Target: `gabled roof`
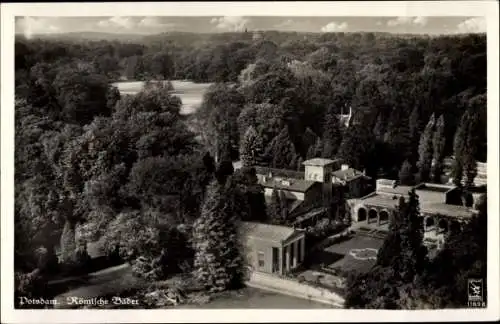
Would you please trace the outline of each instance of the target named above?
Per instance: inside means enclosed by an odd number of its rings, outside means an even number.
[[[258,176],[259,184],[267,188],[275,188],[279,190],[283,190],[297,192],[301,192],[303,193],[308,191],[316,182],[314,181],[299,179],[284,178],[284,179],[277,178],[273,178],[267,179],[262,176]]]
[[[256,238],[268,241],[276,242],[280,243],[287,240],[296,234],[298,231],[293,228],[285,226],[274,225],[254,222],[241,222],[239,230],[241,235],[248,237]]]
[[[291,170],[281,169],[272,168],[259,166],[256,166],[255,169],[257,174],[260,175],[269,176],[267,175],[272,174],[272,176],[288,178],[300,179],[304,179],[304,172],[300,172]]]
[[[362,176],[366,177],[362,172],[353,168],[349,168],[342,170],[338,170],[332,173],[332,176],[336,177],[345,181],[350,181]]]

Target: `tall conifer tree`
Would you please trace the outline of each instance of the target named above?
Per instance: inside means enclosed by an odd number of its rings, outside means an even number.
[[[339,147],[342,140],[342,134],[340,126],[340,122],[337,116],[334,112],[332,108],[330,108],[325,115],[325,118],[323,128],[323,138],[322,136],[323,146],[321,156],[325,158],[334,158],[337,152]]]
[[[296,151],[293,143],[291,140],[290,135],[288,131],[288,127],[285,127],[272,141],[266,151],[266,157],[269,157],[271,167],[276,168],[284,168],[288,169],[290,168],[295,170],[297,164],[293,165],[294,159],[296,162]]]
[[[433,181],[439,183],[441,182],[442,166],[444,155],[445,143],[446,145],[445,130],[444,117],[445,116],[441,115],[437,122],[435,131],[433,135],[433,157],[432,168],[431,172]]]
[[[435,125],[435,118],[433,113],[420,138],[419,147],[419,158],[418,165],[420,178],[420,182],[427,181],[429,180],[432,162],[432,152],[433,154],[432,145],[432,135],[434,131]]]
[[[196,220],[193,226],[193,243],[195,252],[194,265],[195,270],[194,274],[198,281],[204,285],[206,289],[213,291],[221,291],[234,288],[241,286],[244,274],[243,269],[243,259],[240,252],[237,230],[237,220],[233,211],[232,199],[228,199],[228,193],[226,188],[214,181],[208,187],[200,218]]]
[[[250,126],[245,133],[240,146],[240,159],[243,166],[248,167],[257,166],[259,159],[259,157],[262,153],[262,142],[258,134],[253,126]]]

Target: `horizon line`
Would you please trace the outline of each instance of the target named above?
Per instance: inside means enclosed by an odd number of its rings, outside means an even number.
[[[366,33],[379,34],[402,35],[434,36],[447,36],[470,35],[479,35],[488,34],[485,32],[470,32],[466,33],[454,32],[447,33],[411,32],[372,31],[368,30],[348,31],[336,31],[332,32],[312,31],[277,30],[269,29],[268,30],[228,31],[218,32],[214,31],[206,32],[197,32],[174,30],[152,33],[117,32],[109,31],[98,31],[84,30],[80,31],[58,32],[38,33],[34,33],[29,37],[38,36],[51,36],[75,34],[82,34],[86,33],[91,34],[125,35],[144,36],[154,36],[171,33],[180,33],[198,35],[196,34],[211,35],[236,34],[263,32],[274,32],[288,34],[294,33],[301,34],[347,34]],[[25,36],[25,31],[20,31],[13,34],[17,36]]]

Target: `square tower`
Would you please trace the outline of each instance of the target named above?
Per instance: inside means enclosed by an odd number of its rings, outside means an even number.
[[[332,177],[332,173],[338,168],[339,160],[334,160],[322,158],[314,158],[309,160],[304,161],[303,164],[305,167],[305,172],[304,179],[307,180],[323,183],[322,196],[323,206],[329,208],[332,201],[332,187],[333,185],[331,181]]]
[[[304,179],[307,180],[319,182],[326,183],[330,182],[332,173],[336,167],[338,160],[334,160],[322,158],[314,158],[309,160],[304,161],[303,164],[305,167],[305,172]]]

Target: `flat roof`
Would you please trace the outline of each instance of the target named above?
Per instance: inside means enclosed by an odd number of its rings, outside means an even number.
[[[423,214],[427,213],[430,214],[438,214],[443,216],[452,217],[465,218],[469,218],[473,216],[473,212],[470,208],[458,205],[453,205],[442,203],[436,203],[432,202],[430,203],[425,203],[421,204],[420,212]]]
[[[281,190],[293,191],[298,192],[306,192],[317,182],[309,180],[286,178],[278,178],[264,179],[260,176],[258,183],[267,188],[275,188]]]
[[[415,188],[411,186],[399,185],[395,187],[381,187],[381,188],[377,186],[376,191],[379,192],[387,193],[388,194],[401,195],[406,197],[412,189],[413,188]],[[379,183],[376,184],[379,185]]]
[[[442,202],[431,201],[427,201],[424,199],[420,199],[420,210],[421,214],[438,214],[444,216],[451,217],[466,218],[471,217],[473,213],[470,208],[458,205],[453,205]],[[397,207],[399,203],[399,196],[395,200],[391,195],[373,193],[367,196],[358,200],[360,202],[368,206],[372,205],[384,208],[392,209]]]
[[[456,188],[455,186],[451,185],[436,184],[428,183],[422,183],[414,187],[417,190],[430,191],[434,192],[445,193],[451,190]]]
[[[285,241],[294,235],[299,232],[291,227],[276,225],[267,224],[254,222],[241,222],[239,230],[241,234],[247,236],[247,237],[258,238],[263,240],[281,243],[283,241]]]
[[[312,158],[314,159],[310,159],[303,162],[303,165],[316,166],[324,166],[332,164],[340,161],[340,159],[335,159],[335,160],[323,158]]]
[[[359,198],[359,202],[361,202],[367,205],[372,205],[381,207],[386,208],[394,208],[398,206],[399,202],[399,197],[395,198],[394,200],[392,196],[383,194],[371,193],[373,194],[371,194],[360,199]]]

